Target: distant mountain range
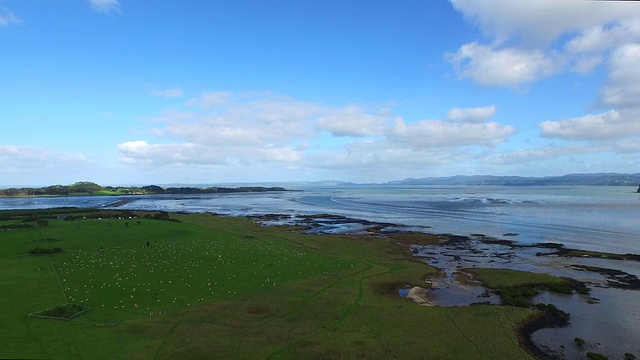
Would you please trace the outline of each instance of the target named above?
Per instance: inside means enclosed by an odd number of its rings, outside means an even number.
[[[539,177],[499,176],[483,175],[440,177],[432,177],[416,179],[411,178],[397,181],[386,182],[385,185],[481,185],[504,186],[539,186],[562,185],[603,186],[638,186],[640,183],[640,173],[631,174],[613,173],[594,173],[592,174],[570,174],[561,176]]]

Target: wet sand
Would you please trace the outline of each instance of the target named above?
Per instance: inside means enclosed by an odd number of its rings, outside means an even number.
[[[410,288],[404,298],[411,300],[416,303],[420,305],[429,306],[437,306],[438,304],[430,300],[430,290],[425,288],[415,286]]]

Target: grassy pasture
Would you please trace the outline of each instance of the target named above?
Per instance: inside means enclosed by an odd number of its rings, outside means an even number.
[[[398,297],[393,290],[395,285],[422,284],[425,275],[436,270],[406,258],[402,249],[386,240],[372,237],[312,236],[257,225],[247,219],[214,217],[206,214],[180,215],[181,223],[146,219],[113,220],[51,221],[47,227],[0,232],[0,292],[11,295],[0,297],[1,358],[96,359],[273,358],[353,358],[526,359],[531,357],[518,346],[514,328],[536,312],[532,310],[512,307],[478,306],[462,308],[433,308],[420,306]],[[68,322],[26,317],[30,313],[56,306],[68,301],[93,308]],[[66,252],[50,256],[25,256],[30,249],[48,243],[34,241],[44,237],[61,240],[48,245],[63,248]]]

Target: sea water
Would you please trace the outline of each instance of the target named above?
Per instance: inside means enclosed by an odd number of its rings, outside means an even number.
[[[619,253],[640,253],[640,194],[635,193],[635,187],[575,186],[513,187],[499,186],[408,186],[361,185],[357,186],[310,187],[295,189],[301,191],[194,195],[177,195],[131,196],[128,203],[117,207],[124,209],[177,211],[184,212],[212,212],[233,216],[272,214],[334,214],[364,220],[399,224],[434,233],[450,233],[458,235],[481,234],[500,238],[510,233],[509,239],[524,243],[556,242],[572,248]],[[88,207],[109,207],[124,198],[108,196],[85,196],[79,197],[25,198],[0,198],[0,209],[27,209],[65,206]]]

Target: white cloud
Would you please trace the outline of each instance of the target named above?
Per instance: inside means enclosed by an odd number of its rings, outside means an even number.
[[[454,108],[448,111],[447,116],[448,121],[456,122],[469,123],[481,123],[495,115],[497,111],[495,104],[491,106],[484,107],[464,108]]]
[[[297,163],[303,160],[303,154],[301,150],[285,146],[266,146],[259,149],[259,155],[257,160],[268,162],[287,163]]]
[[[487,157],[484,161],[488,163],[499,165],[504,165],[519,164],[552,159],[561,157],[597,153],[601,151],[606,151],[606,149],[590,146],[586,146],[550,146],[531,149],[524,149],[498,152]]]
[[[456,53],[445,54],[446,59],[453,64],[460,78],[469,78],[484,86],[501,86],[516,88],[521,85],[533,82],[556,73],[559,69],[559,60],[548,56],[540,51],[532,51],[515,48],[507,48],[499,49],[489,45],[482,45],[475,42],[461,46]]]
[[[622,153],[640,153],[640,137],[636,137],[634,138],[618,141],[615,145],[617,152]]]
[[[563,0],[514,1],[509,0],[450,0],[453,6],[469,21],[479,26],[490,40],[488,44],[473,42],[462,45],[455,53],[446,54],[446,59],[453,64],[459,77],[465,79],[471,79],[481,85],[516,88],[562,72],[567,68],[582,74],[588,74],[602,62],[608,51],[640,40],[640,7],[634,2]]]
[[[350,104],[334,107],[299,100],[270,93],[236,93],[220,91],[204,93],[185,102],[190,112],[174,110],[150,121],[154,127],[147,134],[157,137],[157,141],[143,140],[124,142],[117,146],[120,162],[147,168],[165,166],[202,168],[224,164],[231,167],[264,166],[280,166],[290,169],[343,169],[368,168],[382,165],[407,167],[444,162],[448,159],[471,158],[468,147],[491,147],[502,142],[516,130],[512,127],[485,121],[496,113],[496,106],[451,109],[449,120],[428,120],[415,123],[408,123],[399,118],[392,122],[393,114],[389,108]],[[359,141],[345,143],[350,137]]]
[[[506,140],[506,138],[517,131],[514,127],[493,122],[477,124],[471,123],[454,123],[435,120],[426,120],[415,123],[406,124],[402,119],[396,119],[396,123],[391,130],[389,135],[392,141],[409,145],[415,148],[439,148],[444,147],[481,146],[494,146]]]
[[[215,92],[207,92],[202,94],[198,97],[190,99],[187,103],[188,106],[197,106],[206,109],[222,106],[232,99],[232,93],[227,91],[217,91]]]
[[[332,135],[337,136],[362,137],[383,135],[384,127],[384,123],[389,120],[389,116],[382,113],[374,114],[368,114],[358,106],[351,105],[339,109],[329,110],[318,118],[316,126],[320,130],[324,130],[329,131]]]
[[[328,111],[319,105],[267,93],[235,93],[222,91],[204,93],[187,101],[185,106],[198,108],[190,112],[171,111],[151,121],[162,125],[150,131],[152,135],[169,141],[169,143],[151,144],[145,141],[126,142],[118,145],[121,162],[130,164],[183,166],[189,164],[197,166],[236,163],[274,162],[289,163],[302,161],[305,141],[315,136],[313,121],[320,113]]]
[[[276,125],[295,124],[300,124],[309,120],[325,112],[327,108],[318,104],[312,102],[302,101],[283,96],[279,96],[269,93],[260,93],[250,95],[255,98],[248,99],[247,104],[253,113],[253,117],[262,121],[272,126]],[[286,131],[291,129],[284,128]]]
[[[585,75],[589,73],[600,64],[603,60],[603,56],[599,54],[588,56],[581,56],[577,57],[573,66],[572,65],[572,70],[578,73]]]
[[[640,44],[636,43],[623,46],[614,51],[609,61],[610,73],[607,82],[602,91],[600,100],[604,105],[619,108],[631,108],[640,109]]]
[[[148,93],[152,96],[167,98],[179,98],[183,96],[183,92],[181,89],[177,88],[171,88],[169,89],[157,90],[153,90]]]
[[[637,122],[640,117],[640,61],[640,44],[627,44],[616,49],[612,54],[608,62],[610,73],[600,95],[600,105],[614,109],[598,114],[589,114],[582,116],[554,121],[545,121],[540,124],[542,136],[559,138],[569,140],[579,140],[600,141],[617,140],[640,134],[640,127]]]
[[[49,185],[66,181],[75,182],[79,178],[84,178],[87,170],[94,167],[86,156],[80,153],[65,153],[53,149],[33,146],[7,145],[0,144],[0,175],[3,185],[18,186],[24,186],[34,184],[38,184],[42,186]]]
[[[170,125],[155,131],[156,135],[201,144],[224,146],[241,145],[257,145],[261,144],[282,145],[297,139],[313,136],[314,133],[311,122],[315,116],[325,110],[319,105],[265,93],[235,94],[228,92],[211,92],[187,101],[187,106],[199,106],[205,111],[196,111],[195,115],[175,113],[170,114],[171,119],[165,119]]]
[[[419,173],[428,166],[444,165],[454,163],[459,163],[469,159],[473,156],[468,152],[449,148],[425,149],[419,149],[402,146],[383,140],[361,140],[347,144],[344,148],[323,153],[317,153],[309,154],[307,160],[310,166],[338,171],[343,170],[351,176],[364,176],[366,171],[366,178],[374,178],[386,180],[398,178],[399,174]]]
[[[23,163],[27,167],[31,166],[34,163],[40,163],[46,166],[46,162],[81,162],[85,161],[85,156],[81,154],[69,154],[61,153],[51,149],[32,146],[27,146],[5,145],[0,144],[0,164],[13,164],[13,166],[18,166]]]
[[[273,138],[282,136],[275,131],[267,132],[263,132],[264,127],[257,124],[253,128],[248,125],[244,126],[239,124],[235,126],[223,126],[214,123],[200,122],[195,123],[176,123],[160,129],[156,129],[154,133],[159,136],[184,141],[201,144],[212,145],[218,144],[228,146],[234,146],[259,144],[266,140],[276,140]],[[281,135],[286,138],[286,133]]]
[[[143,165],[148,166],[166,166],[213,165],[225,163],[224,157],[213,149],[201,145],[190,143],[152,144],[140,140],[122,143],[117,145],[120,161],[127,164]]]
[[[568,41],[565,47],[567,51],[574,53],[597,52],[601,52],[640,40],[640,20],[636,19],[613,24],[606,23],[589,28],[582,32],[577,36]]]
[[[190,167],[194,166],[205,167],[230,164],[234,162],[241,162],[247,164],[258,162],[293,163],[300,162],[303,156],[300,150],[285,146],[257,146],[253,147],[215,146],[201,144],[187,143],[150,144],[145,141],[140,140],[126,142],[116,145],[119,156],[119,161],[126,164],[153,167],[169,166],[174,167]]]
[[[611,110],[604,113],[596,114],[590,114],[580,117],[565,119],[557,121],[545,121],[540,124],[542,136],[558,138],[569,140],[602,140],[619,139],[634,134],[640,133],[640,127],[637,123],[637,118],[631,118],[615,110]]]
[[[595,1],[573,0],[547,0],[525,1],[501,0],[450,0],[455,9],[461,12],[467,20],[479,26],[490,37],[500,44],[511,39],[517,39],[521,41],[527,46],[534,46],[548,43],[564,34],[584,31],[594,27],[617,22],[631,21],[640,18],[640,8],[633,2]]]
[[[86,0],[91,6],[95,11],[103,13],[109,13],[113,11],[119,13],[121,12],[121,8],[118,0]]]
[[[12,25],[16,25],[21,24],[21,20],[11,11],[5,8],[0,8],[0,27],[4,27]]]
[[[552,121],[544,121],[539,124],[542,136],[572,141],[588,141],[591,146],[602,150],[605,145],[609,152],[635,150],[635,142],[625,140],[640,134],[640,127],[637,122],[640,115],[640,9],[637,2],[561,0],[515,1],[509,0],[450,0],[453,6],[464,15],[466,19],[480,27],[488,39],[488,44],[473,42],[462,45],[455,53],[447,54],[446,58],[453,64],[459,77],[469,79],[481,85],[515,88],[570,70],[587,76],[602,64],[607,63],[608,75],[606,82],[600,91],[598,105],[606,109],[601,112]],[[578,147],[553,147],[501,154],[502,159],[493,159],[507,163],[525,161],[527,157],[536,158],[550,158],[566,152],[581,151]],[[617,140],[618,146],[612,145]]]

